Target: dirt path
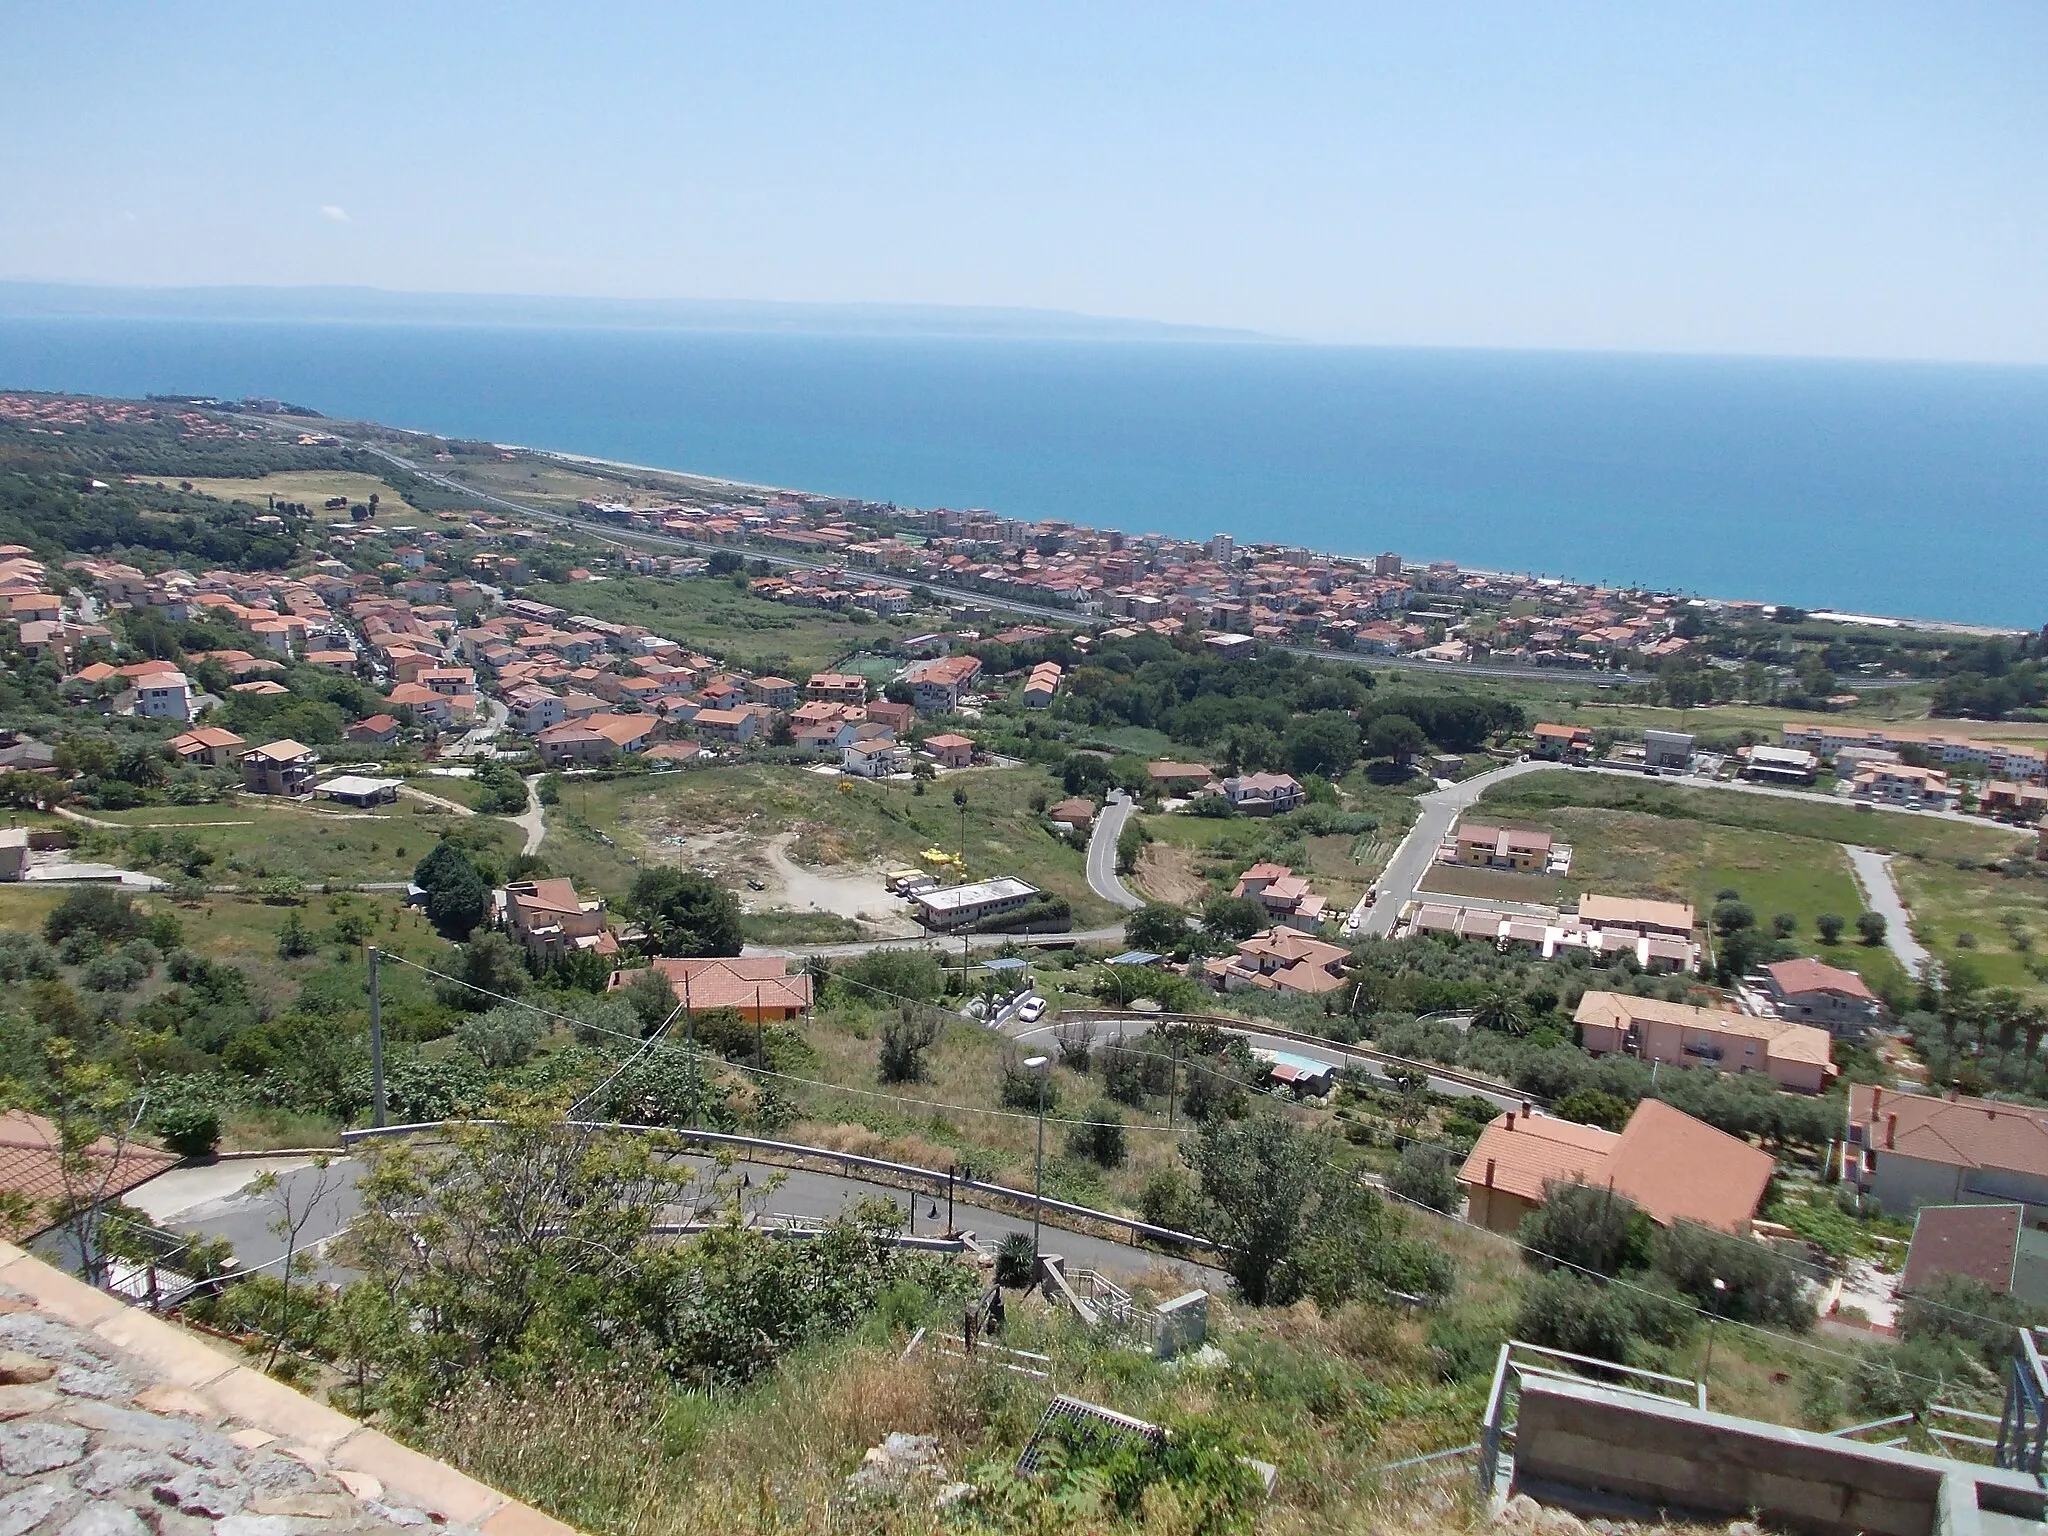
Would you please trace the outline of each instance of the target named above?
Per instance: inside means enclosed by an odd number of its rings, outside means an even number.
[[[470,807],[409,785],[402,785],[396,793],[433,806],[450,811],[465,817],[472,817],[477,813]]]
[[[65,807],[53,807],[51,812],[59,817],[79,824],[102,829],[128,831],[147,829],[166,830],[188,828],[204,828],[254,825],[253,820],[234,820],[206,822],[148,823],[119,823],[92,817]]]
[[[836,874],[804,867],[790,860],[787,850],[799,834],[793,831],[777,834],[763,845],[762,854],[772,880],[756,906],[760,910],[822,911],[862,922],[882,936],[909,935],[919,931],[877,873],[864,868]]]
[[[1843,845],[1870,909],[1886,918],[1885,943],[1910,976],[1919,977],[1931,955],[1913,934],[1910,915],[1892,877],[1890,869],[1891,856],[1857,846]]]
[[[539,775],[525,779],[528,798],[527,811],[516,817],[505,818],[521,829],[525,836],[520,853],[530,856],[538,851],[546,832],[544,809],[539,799],[537,789]]]

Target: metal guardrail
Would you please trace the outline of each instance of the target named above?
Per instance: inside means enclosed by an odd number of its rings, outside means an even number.
[[[565,1121],[575,1129],[666,1135],[686,1143],[743,1148],[791,1158],[829,1161],[849,1170],[859,1169],[930,1182],[928,1193],[942,1194],[949,1188],[983,1193],[1051,1213],[1105,1224],[1158,1243],[1209,1253],[1222,1253],[1222,1247],[1209,1239],[1124,1216],[978,1179],[960,1177],[952,1170],[936,1170],[837,1150],[726,1133],[614,1122]],[[342,1138],[346,1148],[368,1141],[429,1134],[463,1126],[486,1126],[498,1123],[486,1120],[448,1120],[343,1131]]]
[[[1683,1378],[1511,1339],[1500,1347],[1478,1450],[1477,1475],[1479,1496],[1491,1498],[1514,1444],[1521,1384],[1525,1377],[1596,1381],[1612,1390],[1669,1401],[1684,1401],[1704,1411],[1707,1393],[1704,1380]],[[1565,1369],[1539,1362],[1558,1362]]]
[[[1142,1013],[1123,1010],[1063,1009],[1060,1022],[1102,1023],[1177,1024],[1208,1025],[1231,1033],[1265,1035],[1315,1047],[1396,1070],[1418,1072],[1486,1096],[1500,1095],[1518,1098],[1543,1107],[1549,1101],[1516,1089],[1512,1084],[1482,1078],[1454,1067],[1408,1058],[1260,1021],[1229,1016],[1175,1013]]]

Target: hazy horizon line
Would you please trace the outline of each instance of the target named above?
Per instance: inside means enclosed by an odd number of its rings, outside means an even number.
[[[760,334],[924,337],[932,339],[1155,341],[1345,350],[1853,363],[2029,370],[2048,369],[2048,361],[1846,352],[1827,353],[1512,343],[1321,340],[1239,328],[1019,305],[930,303],[884,300],[809,300],[637,297],[386,288],[370,284],[136,284],[0,276],[0,320],[124,319],[324,324],[371,323]],[[808,332],[784,320],[842,321]]]

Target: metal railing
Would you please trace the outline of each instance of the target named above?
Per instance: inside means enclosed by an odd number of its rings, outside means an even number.
[[[1930,1403],[1923,1416],[1922,1425],[1928,1436],[1938,1442],[1947,1454],[1966,1458],[1971,1452],[1996,1454],[2000,1441],[1983,1431],[2001,1428],[2001,1417],[1944,1403]]]
[[[1883,1430],[1903,1429],[1918,1422],[1918,1414],[1907,1412],[1843,1427],[1828,1432],[1832,1438],[1854,1440],[1860,1443],[1892,1448],[1908,1444],[1909,1435],[1902,1433],[1875,1440],[1863,1439],[1864,1436]]]
[[[1511,1339],[1501,1346],[1489,1394],[1488,1405],[1477,1453],[1478,1490],[1482,1498],[1491,1497],[1506,1465],[1511,1465],[1522,1383],[1528,1377],[1568,1380],[1592,1380],[1609,1389],[1658,1400],[1683,1402],[1703,1410],[1708,1402],[1705,1381],[1678,1377]]]
[[[2008,1371],[2007,1391],[1992,1452],[1995,1465],[2040,1476],[2043,1468],[2044,1452],[2048,1452],[2048,1367],[2044,1365],[2036,1329],[2022,1328]]]
[[[794,1160],[825,1161],[846,1171],[859,1170],[886,1174],[907,1181],[933,1196],[944,1196],[950,1189],[982,1193],[1050,1213],[1096,1222],[1166,1245],[1212,1254],[1223,1250],[1212,1240],[1111,1212],[1103,1211],[984,1180],[960,1176],[954,1171],[932,1169],[826,1148],[712,1131],[616,1122],[565,1121],[572,1129],[668,1136],[685,1143],[752,1150]],[[448,1120],[342,1131],[345,1149],[369,1140],[428,1135],[453,1128],[496,1124],[487,1120]]]

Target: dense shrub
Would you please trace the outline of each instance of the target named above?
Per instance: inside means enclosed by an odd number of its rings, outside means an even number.
[[[1658,1241],[1655,1266],[1679,1291],[1718,1317],[1802,1330],[1814,1322],[1814,1303],[1806,1296],[1798,1268],[1788,1257],[1760,1243],[1680,1220],[1664,1232]]]
[[[1068,1128],[1066,1144],[1069,1156],[1089,1160],[1105,1168],[1121,1167],[1127,1157],[1127,1135],[1124,1119],[1115,1104],[1101,1100],[1089,1108],[1084,1117]]]
[[[1531,1278],[1524,1286],[1521,1306],[1514,1325],[1514,1336],[1527,1342],[1624,1364],[1641,1360],[1644,1345],[1670,1345],[1683,1335],[1691,1316],[1678,1302],[1621,1284],[1603,1284],[1561,1269]]]
[[[1401,1198],[1437,1211],[1448,1212],[1456,1209],[1462,1200],[1462,1191],[1457,1179],[1457,1160],[1447,1148],[1418,1142],[1405,1148],[1388,1179],[1388,1189]]]
[[[1544,1268],[1558,1265],[1610,1275],[1647,1266],[1656,1240],[1654,1224],[1634,1203],[1608,1188],[1575,1182],[1550,1185],[1543,1205],[1523,1220],[1518,1235],[1532,1263]]]

